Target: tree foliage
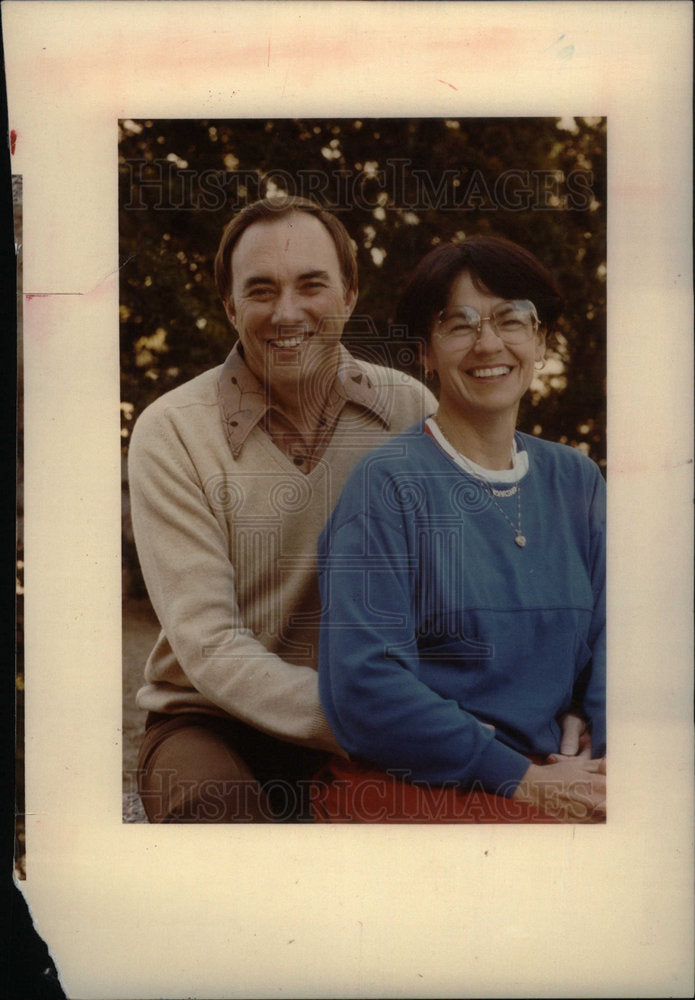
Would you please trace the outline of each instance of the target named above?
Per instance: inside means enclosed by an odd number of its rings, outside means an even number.
[[[606,120],[576,118],[355,119],[121,121],[119,129],[122,408],[124,448],[134,419],[154,397],[225,359],[234,338],[214,287],[212,264],[223,226],[244,204],[278,188],[314,198],[341,217],[357,247],[361,294],[355,321],[346,331],[345,342],[357,353],[371,353],[364,334],[387,346],[397,298],[410,270],[435,243],[475,233],[492,233],[510,238],[532,250],[556,275],[568,301],[545,372],[539,373],[520,415],[520,428],[579,447],[605,467]],[[397,351],[389,357],[392,364],[416,372],[415,359]]]

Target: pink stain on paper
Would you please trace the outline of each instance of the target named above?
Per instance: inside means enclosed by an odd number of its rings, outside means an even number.
[[[457,91],[459,89],[447,81],[440,79],[437,81],[451,88],[452,89]]]
[[[10,147],[11,155],[14,155],[18,136],[17,130],[13,129],[10,132]]]

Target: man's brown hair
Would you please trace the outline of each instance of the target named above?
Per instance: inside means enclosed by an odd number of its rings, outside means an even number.
[[[295,196],[265,198],[247,206],[231,219],[224,229],[214,263],[215,281],[223,302],[227,303],[232,291],[232,279],[231,260],[234,249],[244,231],[256,222],[276,220],[296,212],[304,212],[317,218],[327,229],[335,245],[343,281],[345,292],[357,291],[357,269],[355,248],[346,229],[336,217],[311,200]]]

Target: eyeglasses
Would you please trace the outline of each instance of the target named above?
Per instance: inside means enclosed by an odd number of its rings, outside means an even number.
[[[497,336],[506,344],[514,345],[522,343],[532,338],[539,328],[540,323],[534,304],[527,300],[504,301],[496,306],[487,317],[481,317],[477,310],[469,306],[463,306],[441,312],[438,317],[435,335],[447,346],[458,348],[470,346],[481,337],[483,321],[488,320]]]

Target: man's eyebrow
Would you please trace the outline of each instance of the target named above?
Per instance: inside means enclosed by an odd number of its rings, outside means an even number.
[[[304,272],[298,276],[299,280],[308,280],[314,278],[320,278],[326,280],[330,277],[327,271],[320,269],[315,269],[307,272]]]
[[[272,284],[273,280],[271,276],[267,276],[260,274],[262,275],[252,275],[245,280],[243,284],[243,289],[246,290],[258,284]]]
[[[258,285],[270,285],[274,284],[274,278],[270,276],[260,274],[250,276],[244,281],[243,290],[248,290]],[[305,281],[318,278],[326,281],[330,280],[330,276],[328,272],[322,269],[313,269],[308,271],[300,273],[297,277],[296,281]]]

